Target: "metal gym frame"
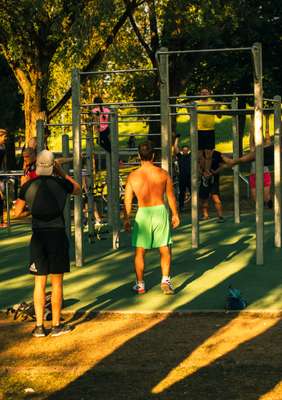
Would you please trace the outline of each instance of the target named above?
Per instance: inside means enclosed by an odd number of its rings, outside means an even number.
[[[166,48],[162,48],[156,53],[156,57],[159,63],[161,82],[162,132],[165,136],[162,140],[166,147],[167,163],[171,158],[171,134],[169,92],[169,54],[185,54],[227,52],[237,52],[246,51],[251,53],[253,60],[254,94],[254,129],[256,164],[256,265],[263,265],[264,261],[264,188],[263,180],[264,162],[263,114],[263,96],[262,73],[262,48],[260,43],[256,43],[251,47],[211,49],[174,51],[170,51]],[[197,110],[195,106],[189,108],[190,112],[191,136],[191,170],[192,180],[191,184],[192,188],[191,210],[192,220],[192,248],[198,248],[199,244],[198,197],[198,143],[197,120]],[[275,137],[274,142],[275,149],[274,153],[275,183],[274,207],[275,215],[275,238],[274,242],[276,247],[281,247],[281,157],[280,153],[281,131],[281,104],[276,96],[274,102]],[[236,97],[241,95],[232,95],[236,98],[232,102],[232,109],[227,113],[222,110],[209,111],[201,111],[201,113],[228,114],[233,116],[233,120],[232,129],[234,141],[233,148],[234,158],[238,156],[238,114],[248,110],[240,110],[237,108]],[[240,223],[239,196],[239,168],[237,165],[234,170],[234,199],[235,223]],[[220,95],[223,97],[229,97],[226,95]],[[169,165],[166,169],[170,170]]]
[[[118,129],[118,116],[117,107],[119,103],[106,104],[111,106],[111,111],[109,124],[111,133],[111,155],[106,151],[107,180],[108,200],[108,220],[112,227],[112,243],[113,249],[119,249],[120,221],[119,184],[119,152]],[[81,167],[82,163],[81,154],[81,108],[93,106],[93,104],[81,104],[80,99],[80,76],[83,75],[119,74],[137,72],[149,72],[158,70],[157,69],[133,69],[106,71],[96,71],[82,72],[77,69],[72,70],[72,129],[73,135],[74,179],[81,184]],[[74,223],[75,245],[75,262],[77,266],[82,266],[84,261],[83,258],[83,235],[82,212],[82,201],[81,196],[75,196],[74,209]],[[90,127],[87,131],[87,147],[87,167],[88,174],[93,176],[92,162],[93,160],[93,139],[90,135]],[[92,216],[91,212],[92,206],[88,204],[89,209],[88,216],[88,229],[93,230],[91,220]],[[87,189],[92,192],[93,178],[90,178],[90,185]],[[131,102],[129,105],[134,106],[135,102]],[[90,201],[93,205],[93,200],[90,195]],[[93,126],[93,123],[88,124]]]

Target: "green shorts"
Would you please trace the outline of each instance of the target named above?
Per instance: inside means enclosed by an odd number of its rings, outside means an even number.
[[[141,247],[145,249],[157,248],[170,245],[172,243],[171,236],[170,228],[169,215],[167,208],[163,205],[157,205],[159,206],[144,207],[140,207],[137,212],[133,229],[132,240],[132,247]]]

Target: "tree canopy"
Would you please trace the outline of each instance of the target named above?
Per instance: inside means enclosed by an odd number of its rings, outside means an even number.
[[[83,70],[95,69],[144,68],[156,66],[155,53],[159,47],[165,46],[172,50],[235,47],[249,47],[255,42],[261,42],[263,47],[264,87],[266,97],[281,93],[280,65],[281,53],[281,11],[280,0],[113,0],[11,0],[1,0],[0,17],[0,49],[13,72],[24,96],[25,121],[27,136],[34,134],[35,119],[44,116],[50,120],[60,113],[70,97],[70,70],[75,66]],[[171,94],[196,94],[201,86],[209,86],[215,93],[248,92],[252,91],[253,82],[251,55],[245,52],[233,53],[175,55],[170,57],[170,74]],[[115,98],[149,99],[158,97],[158,73],[130,74],[109,78],[88,79],[84,84],[89,88],[89,96],[95,91],[101,91],[108,99]]]

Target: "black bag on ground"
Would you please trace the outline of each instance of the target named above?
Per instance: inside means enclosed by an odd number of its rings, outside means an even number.
[[[30,321],[34,321],[36,320],[34,304],[34,300],[27,302],[23,302],[19,304],[15,304],[15,305],[7,309],[7,316],[12,316],[14,320],[24,321],[28,320]],[[51,298],[51,292],[47,292],[46,294],[45,303],[45,312],[44,319],[48,321],[52,320]]]

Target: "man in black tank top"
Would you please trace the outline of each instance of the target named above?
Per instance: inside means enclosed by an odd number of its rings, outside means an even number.
[[[29,270],[35,277],[34,300],[36,319],[36,326],[33,332],[33,336],[40,337],[47,335],[44,328],[44,315],[45,289],[48,275],[51,274],[52,294],[52,325],[51,336],[58,336],[67,333],[71,330],[69,326],[60,324],[60,316],[63,297],[63,274],[70,271],[69,255],[68,251],[69,247],[68,239],[65,232],[65,225],[63,212],[68,194],[80,195],[80,187],[78,183],[69,176],[65,174],[59,165],[55,163],[53,154],[49,150],[44,150],[38,154],[36,162],[36,173],[37,177],[25,183],[22,187],[15,208],[15,216],[19,217],[26,203],[29,207],[32,215],[32,230],[33,232],[30,244],[30,263]]]
[[[179,183],[179,194],[178,198],[179,204],[179,210],[182,211],[184,207],[184,203],[186,191],[190,197],[191,193],[191,154],[187,145],[183,145],[180,151],[179,145],[179,141],[180,135],[177,135],[174,144],[174,150],[175,156],[177,161],[179,174],[178,173]]]

